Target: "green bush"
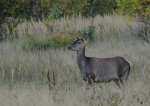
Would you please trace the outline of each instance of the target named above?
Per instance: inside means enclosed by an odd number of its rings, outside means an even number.
[[[87,33],[88,35],[88,39],[89,43],[95,42],[93,41],[96,39],[95,32],[95,27],[93,26],[89,26],[87,29],[76,32],[80,34],[78,35],[83,35]]]
[[[72,40],[71,37],[68,36],[63,34],[62,35],[60,34],[56,35],[46,36],[42,38],[40,38],[35,36],[27,37],[24,42],[23,42],[21,46],[22,46],[22,49],[29,49],[31,50],[36,49],[40,49],[55,48],[53,49],[60,48],[66,48],[70,43],[71,45]]]

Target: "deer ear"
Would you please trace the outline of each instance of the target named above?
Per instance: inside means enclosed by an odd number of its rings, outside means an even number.
[[[72,36],[74,40],[75,41],[79,39],[76,37],[76,36],[72,35]]]
[[[85,34],[82,39],[85,41],[86,41],[88,36],[89,35]]]

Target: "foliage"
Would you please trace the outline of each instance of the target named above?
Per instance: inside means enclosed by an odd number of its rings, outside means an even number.
[[[99,14],[103,15],[106,14],[113,13],[113,12],[116,8],[116,4],[115,0],[105,0],[105,3],[104,0],[94,0],[93,5],[93,13],[94,15]]]
[[[30,17],[39,18],[41,18],[42,15],[46,15],[47,12],[49,8],[51,2],[49,1],[51,0],[44,0],[40,1],[36,0],[12,0],[14,1],[8,0],[1,0],[0,2],[0,6],[2,7],[0,11],[1,14],[0,15],[3,17],[8,17],[21,18],[25,18],[30,19]]]
[[[71,44],[73,39],[65,33],[55,33],[55,34],[48,36],[43,36],[45,37],[39,36],[29,36],[29,37],[27,36],[24,41],[21,45],[22,49],[26,50],[27,49],[33,50],[34,49],[40,49],[55,48],[53,49],[60,48],[65,48],[69,45]],[[89,43],[94,41],[95,37],[94,36],[94,30],[95,32],[94,26],[90,26],[87,30],[80,31],[76,33],[77,32],[72,31],[68,31],[69,34],[79,35],[82,35],[86,33],[88,34],[88,37]],[[79,37],[80,38],[82,36],[79,36]]]
[[[55,12],[53,11],[57,12],[56,11],[59,12],[59,17],[64,16],[72,16],[74,13],[74,15],[83,14],[83,16],[86,12],[87,1],[85,0],[62,0],[58,2],[53,2],[53,6],[52,6],[51,10],[50,15],[51,13],[51,12]],[[55,14],[53,13],[51,14]],[[57,16],[56,18],[58,18]]]
[[[47,17],[48,13],[49,14],[53,15],[56,14],[56,10],[58,12],[57,10],[61,10],[61,16],[71,15],[73,14],[77,14],[81,13],[81,14],[85,12],[85,6],[87,6],[87,4],[86,0],[63,0],[59,1],[49,0],[28,0],[30,1],[22,0],[9,1],[7,0],[1,0],[0,3],[0,15],[3,17],[10,17],[18,18],[25,17],[29,19],[31,17],[33,17],[37,19],[40,18],[42,18],[42,16]]]
[[[149,7],[150,3],[150,0],[116,0],[118,8],[117,11],[124,14],[127,14],[133,17],[139,16],[140,17],[149,17],[150,15],[150,5]]]
[[[29,19],[32,17],[36,19],[36,20],[41,19],[46,17],[51,18],[60,18],[60,17],[76,15],[81,14],[84,16],[85,16],[88,14],[89,8],[92,9],[94,15],[98,14],[111,13],[112,13],[112,10],[115,9],[116,4],[114,0],[104,0],[106,1],[100,0],[56,0],[58,1],[54,0],[12,0],[14,1],[8,0],[1,0],[0,3],[0,11],[1,21],[5,17],[24,18]],[[89,2],[92,1],[92,4]]]
[[[83,35],[87,33],[89,42],[90,43],[94,42],[95,38],[96,40],[95,31],[95,27],[94,26],[90,26],[86,29],[81,31],[78,31],[79,35]]]
[[[56,7],[55,7],[53,8],[52,8],[51,12],[48,14],[47,19],[49,20],[53,19],[57,19],[61,17],[62,13],[62,10],[61,10]]]
[[[95,37],[94,38],[95,32],[95,27],[94,26],[90,26],[88,29],[88,33],[87,31],[89,39],[91,42],[93,42]]]
[[[59,33],[54,35],[48,36],[44,36],[46,37],[41,38],[34,36],[27,37],[25,41],[23,42],[21,46],[22,46],[23,49],[29,49],[31,50],[36,49],[40,49],[55,48],[53,49],[60,48],[66,48],[70,43],[71,45],[72,39],[70,39],[70,37],[65,34],[59,34]]]
[[[140,26],[138,31],[136,32],[139,32],[135,35],[137,36],[144,40],[145,41],[150,43],[149,39],[150,37],[150,21],[149,23],[150,19],[150,0],[116,0],[118,8],[117,11],[120,13],[127,14],[129,19],[136,18],[137,21],[142,22],[142,25]]]

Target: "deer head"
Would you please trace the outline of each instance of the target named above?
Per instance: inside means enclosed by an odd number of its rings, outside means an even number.
[[[73,35],[72,36],[74,40],[74,41],[68,48],[68,50],[78,51],[83,49],[85,46],[85,45],[87,38],[87,34],[85,34],[82,39],[80,39]]]

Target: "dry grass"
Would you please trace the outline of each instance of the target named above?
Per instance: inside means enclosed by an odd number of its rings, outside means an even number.
[[[126,91],[125,96],[123,91],[118,89],[116,85],[112,82],[106,84],[104,83],[99,83],[94,85],[94,92],[92,88],[91,90],[85,91],[86,83],[82,79],[79,72],[79,69],[76,62],[76,53],[74,52],[62,49],[54,49],[27,51],[22,50],[20,45],[25,39],[21,37],[27,35],[31,30],[31,34],[35,34],[31,29],[28,33],[27,30],[23,32],[22,28],[27,26],[25,25],[18,27],[18,32],[21,38],[16,40],[10,41],[1,42],[0,51],[0,90],[0,102],[1,106],[42,106],[48,106],[46,105],[55,106],[142,106],[149,106],[150,102],[150,82],[150,66],[149,68],[150,60],[150,49],[149,44],[143,42],[139,40],[132,36],[131,32],[137,30],[138,23],[126,22],[123,16],[113,15],[115,16],[107,16],[103,17],[97,16],[94,18],[93,25],[96,27],[95,32],[99,39],[94,44],[86,46],[86,55],[89,56],[102,57],[106,57],[121,56],[127,59],[132,64],[131,71],[128,81],[128,87]],[[68,32],[69,30],[73,30],[77,31],[85,29],[90,25],[90,19],[85,19],[81,17],[74,18],[69,19],[64,19],[58,20],[53,23],[54,31],[64,32]],[[38,34],[41,35],[51,32],[46,28],[42,22],[39,22],[37,26],[39,27]],[[50,92],[47,77],[47,72],[51,73],[50,74]],[[57,84],[54,86],[53,81]]]

